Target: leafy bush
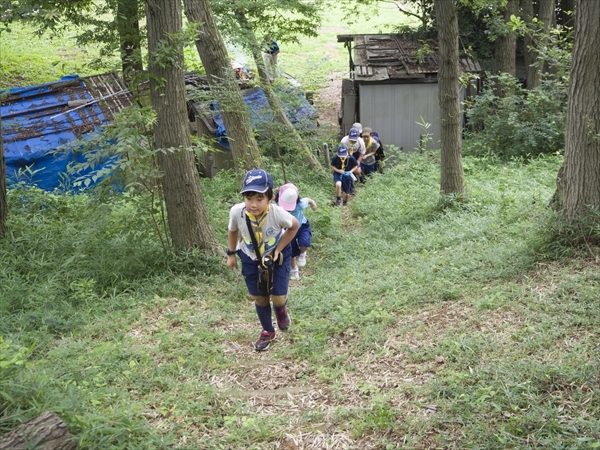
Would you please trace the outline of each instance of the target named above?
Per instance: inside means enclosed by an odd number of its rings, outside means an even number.
[[[563,149],[566,114],[566,105],[567,93],[566,84],[561,80],[546,80],[537,88],[530,90],[523,89],[511,75],[493,76],[491,85],[468,106],[467,115],[471,128],[477,131],[469,132],[464,146],[465,154],[485,155],[494,154],[503,158],[520,157],[528,158],[541,154],[551,154]],[[503,98],[496,96],[494,88],[503,92],[513,93]]]

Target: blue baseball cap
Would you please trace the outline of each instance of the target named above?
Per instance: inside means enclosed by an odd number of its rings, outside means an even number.
[[[353,127],[349,129],[349,134],[348,136],[349,140],[354,140],[355,142],[359,138],[361,133],[357,128]]]
[[[240,193],[252,192],[263,193],[267,192],[268,189],[274,186],[272,178],[269,173],[262,169],[255,169],[247,172],[244,178],[242,189]]]
[[[348,155],[348,149],[347,147],[343,145],[339,145],[337,148],[337,155],[341,157],[349,156]]]

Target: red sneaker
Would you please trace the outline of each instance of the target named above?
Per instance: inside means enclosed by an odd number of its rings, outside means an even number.
[[[283,308],[279,309],[280,308],[275,308],[275,313],[279,329],[283,331],[287,330],[291,323],[291,320],[289,315],[287,311],[287,307],[285,305]]]
[[[259,338],[256,342],[255,345],[255,349],[258,351],[262,351],[267,350],[271,342],[274,340],[275,336],[275,331],[271,332],[265,331],[263,330]]]

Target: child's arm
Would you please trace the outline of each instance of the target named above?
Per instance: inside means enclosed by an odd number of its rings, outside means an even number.
[[[316,210],[317,209],[317,205],[315,201],[314,200],[310,198],[306,198],[306,199],[312,210]]]
[[[380,145],[378,142],[377,145],[375,149],[371,152],[368,153],[364,155],[364,158],[366,158],[370,156],[375,155],[376,152]]]
[[[234,231],[228,231],[228,249],[231,251],[236,251],[237,245],[239,234],[239,230]],[[227,264],[229,268],[233,269],[237,269],[237,258],[235,253],[227,256]]]
[[[272,255],[273,261],[277,261],[278,257],[281,252],[292,240],[295,236],[300,226],[298,221],[294,216],[292,219],[292,226],[286,229],[283,233],[277,245],[273,251]]]
[[[334,165],[331,166],[331,167],[333,171],[338,173],[340,174],[344,174],[344,171],[340,169],[339,169]]]

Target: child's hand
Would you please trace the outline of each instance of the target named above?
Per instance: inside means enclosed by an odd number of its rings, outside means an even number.
[[[238,266],[237,263],[237,259],[235,254],[227,256],[227,264],[229,268],[233,270],[237,270]]]
[[[280,252],[279,252],[276,247],[272,252],[271,255],[272,255],[272,259],[274,263],[278,263],[278,259],[280,255]]]

